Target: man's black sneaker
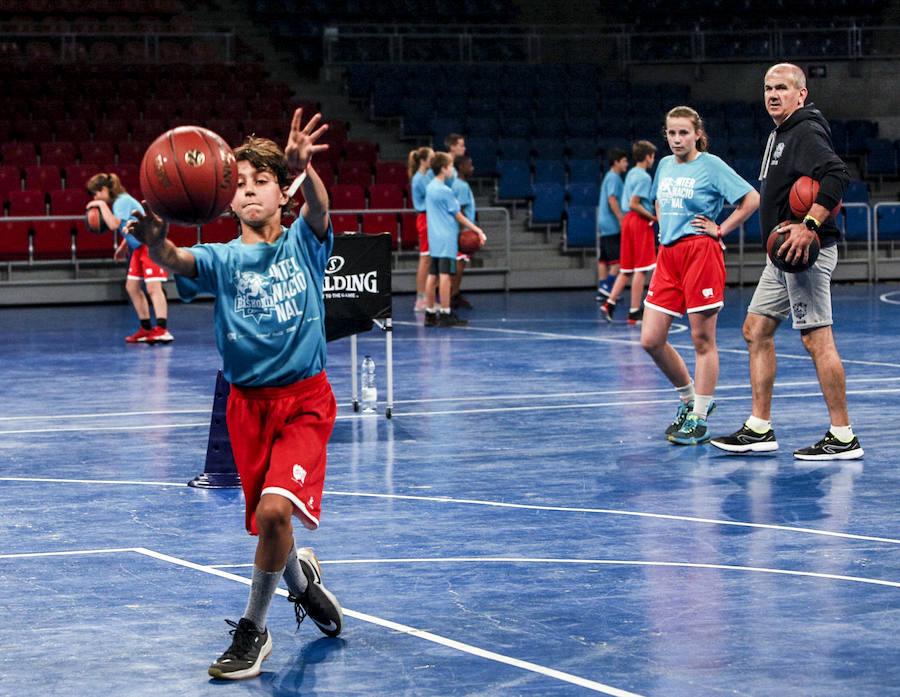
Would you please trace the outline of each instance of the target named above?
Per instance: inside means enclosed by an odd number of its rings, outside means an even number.
[[[321,579],[321,568],[313,550],[306,548],[299,548],[296,553],[302,571],[307,580],[307,587],[303,594],[298,596],[290,594],[287,599],[295,605],[295,615],[299,626],[305,617],[309,616],[322,632],[329,637],[336,637],[341,633],[343,616],[341,607],[335,595],[325,588]]]
[[[434,327],[438,326],[438,312],[425,311],[424,326],[429,327]]]
[[[667,439],[680,430],[688,414],[693,410],[694,400],[686,402],[681,400],[674,419],[672,423],[666,428],[665,433]],[[715,400],[711,400],[707,410],[707,418],[715,411],[716,405]]]
[[[232,643],[228,650],[209,667],[208,674],[214,678],[228,680],[237,680],[258,676],[261,670],[261,663],[270,655],[272,648],[272,642],[271,637],[267,629],[260,633],[252,621],[242,617],[237,624],[229,619],[225,621],[234,628],[230,632],[233,637]]]
[[[439,322],[438,326],[443,328],[450,327],[463,327],[468,325],[468,321],[462,319],[452,312],[448,313],[442,313],[439,314]]]
[[[714,438],[710,441],[712,445],[722,450],[735,453],[754,452],[767,452],[777,450],[779,446],[776,440],[774,430],[770,428],[766,433],[758,433],[744,425],[739,430],[729,436]]]
[[[629,311],[627,322],[630,325],[634,325],[641,324],[642,320],[643,312],[643,307],[635,311]]]
[[[607,322],[611,322],[615,311],[616,303],[608,300],[602,304],[600,309],[603,317]]]
[[[829,430],[823,439],[814,445],[794,452],[794,457],[803,460],[819,460],[856,459],[862,457],[864,452],[856,436],[853,437],[851,441],[846,443],[839,440]]]

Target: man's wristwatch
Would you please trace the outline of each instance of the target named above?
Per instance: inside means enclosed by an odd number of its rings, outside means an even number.
[[[814,232],[818,233],[821,226],[820,222],[810,215],[806,215],[803,220],[803,222],[808,229]]]

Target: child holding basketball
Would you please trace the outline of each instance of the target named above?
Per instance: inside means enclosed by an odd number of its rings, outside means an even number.
[[[426,188],[429,182],[428,175],[434,152],[430,147],[422,147],[409,152],[408,165],[408,173],[410,178],[412,205],[416,212],[416,229],[418,234],[419,250],[419,259],[416,276],[416,289],[417,295],[414,307],[414,312],[424,312],[426,307],[425,300],[425,286],[427,281],[429,265],[429,254],[425,200]]]
[[[245,525],[251,535],[258,535],[249,600],[241,620],[232,624],[233,643],[209,668],[209,675],[223,680],[255,677],[273,645],[265,621],[280,578],[284,577],[299,623],[307,614],[326,636],[337,636],[342,630],[342,610],[335,596],[322,585],[320,564],[312,550],[295,548],[292,515],[311,531],[318,527],[326,464],[326,448],[336,416],[335,400],[325,372],[323,276],[333,243],[326,189],[310,163],[313,153],[329,146],[314,144],[328,126],[314,130],[321,117],[317,114],[301,129],[302,109],[295,110],[285,151],[269,140],[251,137],[235,151],[239,184],[230,207],[240,223],[240,237],[226,244],[202,244],[180,249],[166,238],[167,226],[151,211],[129,224],[128,230],[148,246],[151,258],[175,273],[180,296],[188,302],[201,292],[217,295],[214,319],[217,346],[223,358],[223,373],[232,385],[227,408],[229,436],[246,501]],[[281,225],[282,214],[293,205],[288,192],[291,169],[299,171],[306,202],[289,230]]]
[[[426,307],[425,326],[439,326],[443,327],[466,326],[468,322],[459,318],[450,308],[451,288],[451,278],[456,272],[459,230],[460,225],[476,232],[481,238],[483,244],[486,238],[482,230],[461,213],[460,204],[445,181],[453,174],[453,163],[450,155],[446,153],[435,153],[432,162],[433,179],[426,189],[426,205],[430,259],[430,267],[426,287]],[[440,294],[440,308],[435,303],[437,290]]]
[[[167,343],[174,340],[167,328],[167,299],[161,283],[167,279],[167,272],[149,258],[147,248],[133,236],[124,232],[128,222],[135,220],[134,211],[144,214],[144,209],[135,198],[128,194],[117,175],[113,173],[99,173],[88,179],[87,188],[94,198],[87,204],[87,208],[97,208],[106,226],[122,235],[122,239],[113,256],[116,261],[125,261],[130,253],[129,267],[126,278],[126,291],[139,318],[140,326],[137,332],[125,338],[126,343]],[[152,304],[157,323],[156,328],[151,325],[148,295]],[[142,285],[146,288],[146,297]]]
[[[681,400],[674,422],[666,430],[667,439],[678,445],[694,445],[710,440],[706,419],[715,405],[712,398],[719,370],[716,336],[717,315],[723,304],[726,273],[721,238],[737,228],[759,207],[759,194],[718,157],[706,152],[708,141],[701,117],[691,107],[679,106],[670,110],[666,116],[665,133],[672,155],[662,159],[656,171],[652,189],[660,230],[660,245],[656,267],[644,304],[641,344],[678,392]],[[687,311],[696,357],[694,382],[691,378],[684,361],[667,339],[673,318],[682,316]],[[719,225],[715,222],[726,201],[738,207]]]

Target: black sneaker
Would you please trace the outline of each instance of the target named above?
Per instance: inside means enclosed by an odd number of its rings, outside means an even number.
[[[609,300],[605,301],[600,309],[603,317],[607,322],[611,322],[612,320],[616,305],[616,303]]]
[[[643,307],[635,311],[629,311],[627,322],[630,325],[634,325],[641,324],[642,320],[643,312]]]
[[[823,439],[814,445],[794,452],[794,457],[803,460],[818,460],[857,459],[863,456],[864,452],[856,436],[853,437],[851,441],[846,443],[839,440],[829,430]]]
[[[462,319],[452,312],[448,313],[440,313],[439,315],[438,326],[443,328],[452,327],[463,327],[468,325],[468,321]]]
[[[309,616],[322,632],[329,637],[336,637],[341,633],[343,617],[341,607],[335,595],[325,588],[321,579],[321,568],[313,550],[306,548],[299,548],[296,553],[301,568],[307,580],[307,588],[301,596],[289,595],[287,599],[295,605],[295,615],[299,626],[305,617]]]
[[[425,313],[424,326],[429,327],[434,327],[438,326],[438,313],[434,312],[426,311]]]
[[[469,300],[460,294],[457,294],[451,298],[451,308],[456,309],[473,309],[472,305]]]
[[[680,430],[686,418],[693,408],[694,401],[684,402],[683,399],[680,403],[673,421],[665,430],[665,435],[667,439]],[[715,411],[716,405],[715,400],[711,400],[707,410],[707,418]]]
[[[232,643],[228,650],[211,665],[208,670],[209,675],[214,678],[226,680],[238,680],[257,676],[261,671],[261,663],[270,656],[272,648],[272,641],[268,631],[259,632],[253,622],[242,617],[237,624],[229,619],[225,621],[234,628],[230,632],[233,637]]]
[[[777,450],[779,446],[776,440],[774,430],[770,428],[766,433],[758,433],[744,425],[739,430],[729,436],[714,438],[710,441],[712,445],[722,450],[735,453],[754,452],[767,452]]]

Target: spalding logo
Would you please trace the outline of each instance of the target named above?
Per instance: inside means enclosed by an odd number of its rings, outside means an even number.
[[[202,166],[205,162],[205,154],[199,150],[194,149],[192,150],[188,150],[185,154],[185,161],[189,166],[196,167]]]
[[[343,257],[337,256],[333,256],[329,258],[325,271],[325,273],[330,274],[336,273],[344,267],[345,261]]]

